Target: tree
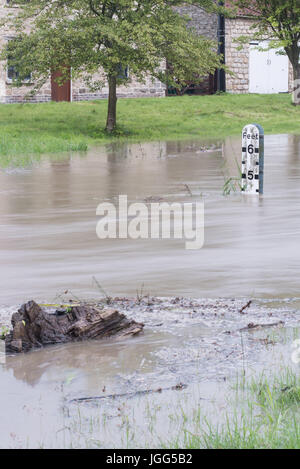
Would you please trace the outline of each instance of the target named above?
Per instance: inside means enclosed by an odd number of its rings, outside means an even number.
[[[291,63],[293,70],[294,80],[300,80],[300,0],[235,0],[234,4],[239,7],[253,14],[255,19],[253,27],[256,31],[254,34],[254,39],[265,39],[269,31],[271,34],[269,48],[283,48]],[[294,104],[300,104],[296,99]]]
[[[81,77],[92,90],[100,89],[107,81],[109,89],[106,131],[113,132],[116,126],[117,85],[129,81],[120,73],[126,66],[138,80],[143,81],[147,74],[175,87],[180,83],[192,78],[199,81],[201,76],[214,72],[216,68],[221,67],[221,57],[217,55],[215,42],[199,36],[187,26],[189,18],[179,14],[176,8],[188,4],[217,11],[213,0],[29,0],[12,0],[9,4],[18,5],[19,9],[7,14],[2,24],[13,28],[15,36],[2,51],[2,59],[10,58],[11,63],[15,63],[18,73],[14,81],[15,86],[21,85],[23,78],[30,73],[35,84],[34,93],[48,80],[50,71],[61,71],[59,79],[60,84],[68,80],[71,68],[73,78]],[[165,60],[172,62],[172,73],[166,73]],[[100,70],[104,78],[94,78]]]

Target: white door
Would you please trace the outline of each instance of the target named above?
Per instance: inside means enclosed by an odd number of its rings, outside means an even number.
[[[289,62],[287,55],[278,55],[274,49],[262,52],[256,49],[258,45],[262,47],[266,47],[266,42],[259,43],[257,42],[250,43],[249,72],[249,92],[252,93],[268,94],[273,93],[288,92]]]

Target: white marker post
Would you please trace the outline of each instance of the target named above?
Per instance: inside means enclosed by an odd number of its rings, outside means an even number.
[[[242,191],[247,194],[262,194],[263,192],[264,155],[264,130],[259,124],[251,124],[244,127],[242,135]]]

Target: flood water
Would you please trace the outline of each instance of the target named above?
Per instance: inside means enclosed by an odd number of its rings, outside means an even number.
[[[244,369],[276,369],[278,363],[290,364],[291,344],[299,335],[300,294],[298,277],[300,264],[300,137],[290,135],[266,136],[265,149],[265,192],[263,196],[245,196],[233,191],[227,196],[223,195],[224,182],[231,176],[238,176],[237,164],[240,160],[240,139],[228,139],[205,152],[201,142],[164,142],[144,144],[107,145],[82,154],[60,155],[54,159],[46,156],[40,161],[24,168],[11,168],[0,171],[0,326],[20,303],[32,299],[49,302],[59,302],[61,298],[95,298],[104,294],[95,283],[94,277],[108,295],[121,297],[114,305],[131,317],[145,323],[145,333],[139,337],[125,341],[89,342],[52,347],[16,356],[5,356],[2,341],[0,347],[0,447],[127,447],[160,446],[167,436],[176,438],[182,424],[182,416],[178,417],[178,407],[191,418],[201,406],[214,417],[225,409],[226,379]],[[202,250],[185,250],[184,240],[99,240],[96,235],[96,207],[103,201],[116,203],[119,194],[127,194],[129,203],[147,201],[188,202],[205,201],[205,242]],[[242,344],[240,329],[251,323],[272,323],[280,320],[285,321],[285,327],[243,333]],[[121,296],[142,297],[149,294],[148,299],[125,304]],[[125,398],[127,394],[159,389],[163,392]],[[245,315],[238,313],[249,297],[255,300]],[[73,400],[92,396],[105,397],[81,404]],[[150,296],[184,297],[179,301],[154,299]],[[170,389],[180,383],[189,385],[181,390]]]
[[[232,193],[228,198],[223,196],[224,177],[237,174],[236,161],[240,161],[240,139],[227,139],[219,151],[201,152],[200,142],[186,142],[110,145],[89,151],[86,155],[68,155],[59,160],[46,159],[40,164],[35,164],[31,167],[5,170],[0,173],[0,249],[1,269],[0,274],[1,304],[12,305],[31,298],[50,300],[67,288],[79,296],[95,296],[98,292],[92,277],[97,279],[109,295],[134,295],[144,285],[144,291],[153,295],[181,295],[193,297],[216,297],[220,296],[291,297],[300,296],[298,277],[300,261],[299,239],[300,229],[300,137],[295,135],[266,136],[265,175],[265,194],[259,198]],[[116,202],[119,194],[127,194],[129,203],[158,198],[168,202],[187,202],[205,200],[205,245],[198,251],[188,251],[182,240],[99,240],[96,235],[96,207],[103,201]],[[190,196],[186,183],[194,196]]]

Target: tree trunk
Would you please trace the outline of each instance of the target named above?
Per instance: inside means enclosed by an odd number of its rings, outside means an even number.
[[[300,105],[300,66],[299,61],[300,53],[300,49],[298,45],[298,41],[295,41],[290,47],[286,48],[285,49],[286,52],[292,66],[293,70],[293,77],[294,81],[293,86],[292,101],[294,105]]]
[[[299,61],[298,61],[293,64],[294,85],[293,83],[293,104],[296,105],[300,105],[300,66]]]
[[[116,126],[116,118],[117,96],[116,92],[117,82],[117,77],[113,75],[110,75],[108,79],[109,86],[108,107],[107,121],[106,126],[106,132],[111,133],[115,130]]]

